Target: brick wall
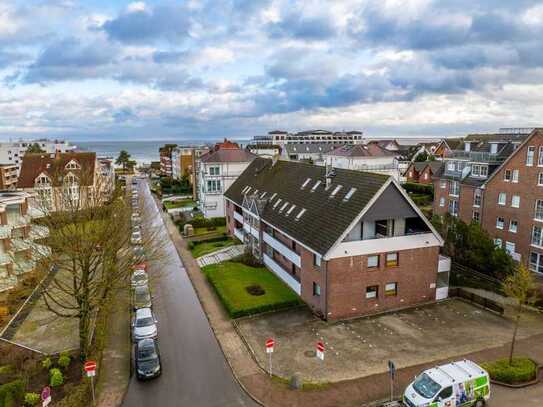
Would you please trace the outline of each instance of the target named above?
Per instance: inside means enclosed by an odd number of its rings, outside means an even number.
[[[428,166],[424,168],[419,175],[418,182],[422,184],[431,184],[432,182],[432,172],[430,166]]]
[[[473,212],[474,192],[476,188],[470,185],[460,184],[460,194],[458,198],[459,204],[459,218],[464,222],[469,224],[472,220]]]
[[[440,187],[440,179],[435,179],[434,182],[434,193],[433,210],[433,214],[438,215],[443,215],[447,213],[448,203],[448,181],[444,189]],[[439,203],[442,196],[445,200],[445,204],[442,208]]]
[[[432,247],[403,251],[399,252],[399,265],[395,267],[385,267],[385,252],[380,255],[379,267],[368,269],[367,264],[367,256],[355,256],[331,260],[327,263],[328,281],[328,319],[338,319],[374,313],[435,300],[435,289],[430,286],[436,283],[439,252],[439,247]],[[366,299],[366,286],[379,285],[378,299]],[[399,285],[396,296],[385,296],[385,284],[395,282]]]
[[[518,149],[507,163],[497,171],[487,185],[485,190],[483,225],[493,238],[502,238],[504,246],[506,241],[514,243],[516,252],[521,254],[523,263],[528,264],[530,251],[543,253],[543,250],[531,247],[531,234],[533,225],[543,226],[543,222],[534,221],[535,199],[543,199],[543,186],[538,186],[538,174],[543,171],[543,167],[538,166],[539,147],[543,145],[543,136],[537,132],[526,144]],[[504,180],[505,170],[519,170],[519,183]],[[535,147],[534,166],[526,166],[527,151],[529,146]],[[513,195],[520,195],[520,208],[511,208],[511,200]],[[500,192],[507,193],[506,206],[498,206],[498,197]],[[504,217],[505,221],[504,230],[496,229],[496,220],[498,216]],[[518,224],[517,234],[509,231],[510,220],[517,220]]]

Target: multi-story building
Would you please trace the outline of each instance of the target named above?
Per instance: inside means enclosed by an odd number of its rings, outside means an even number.
[[[362,131],[333,132],[325,130],[311,130],[294,133],[290,133],[286,131],[279,130],[275,130],[270,132],[265,136],[255,136],[253,140],[253,144],[270,144],[282,146],[292,143],[316,143],[345,144],[358,144],[363,142],[363,135]]]
[[[16,164],[0,164],[0,190],[11,190],[16,188],[17,180],[17,176],[18,172]]]
[[[377,142],[370,142],[365,144],[344,145],[324,154],[323,156],[326,163],[334,167],[353,170],[374,172],[392,176],[398,180],[400,175],[398,168],[397,152],[388,150]]]
[[[228,231],[247,245],[256,257],[304,300],[318,315],[331,320],[358,316],[430,302],[447,297],[450,259],[440,256],[439,251],[443,240],[398,183],[391,176],[327,167],[292,161],[280,161],[256,158],[225,193]]]
[[[272,158],[282,154],[283,149],[279,145],[267,144],[250,144],[246,146],[246,149],[252,153],[261,157],[268,158]]]
[[[48,234],[48,228],[31,223],[32,218],[39,216],[39,211],[32,210],[29,204],[30,195],[20,191],[5,191],[0,193],[0,299],[2,299],[35,268],[35,263],[40,257],[49,254],[49,248],[39,243],[39,239],[45,238]]]
[[[424,184],[432,184],[434,181],[434,176],[438,174],[444,162],[435,160],[436,161],[411,162],[408,167],[404,174],[405,180],[407,182],[419,183]]]
[[[171,156],[172,177],[179,180],[184,176],[188,176],[190,184],[194,185],[196,162],[203,155],[209,151],[209,146],[179,146],[172,149]]]
[[[207,218],[225,216],[224,193],[243,172],[247,167],[257,156],[245,149],[241,149],[236,143],[231,143],[226,140],[222,143],[218,143],[211,151],[206,154],[202,155],[198,161],[198,171],[197,169],[198,181],[197,185],[198,193],[198,201],[199,207],[203,214]]]
[[[324,163],[324,154],[329,153],[342,145],[338,144],[324,143],[289,143],[284,146],[281,159],[287,160],[308,161],[315,163]]]
[[[503,132],[490,135],[472,135],[467,137],[462,144],[463,149],[454,151],[443,158],[444,164],[441,174],[434,179],[434,214],[450,213],[468,223],[472,221],[478,222],[494,238],[496,245],[502,247],[516,260],[528,265],[534,272],[543,273],[543,241],[541,235],[543,228],[543,132],[537,129],[530,134],[518,133],[507,134]]]
[[[31,153],[25,155],[17,184],[17,188],[34,195],[34,205],[39,207],[44,211],[54,211],[68,208],[68,207],[77,209],[101,204],[107,201],[114,188],[113,166],[98,161],[94,152],[74,152],[62,153],[58,152],[53,154]]]
[[[159,148],[160,164],[160,175],[168,177],[172,177],[172,153],[173,149],[178,146],[175,144],[165,144],[164,146]]]
[[[58,140],[38,139],[26,141],[21,140],[13,142],[0,142],[0,164],[11,164],[17,166],[17,174],[19,174],[21,169],[22,159],[28,149],[36,143],[44,153],[50,154],[58,152],[69,152],[77,147],[69,144],[69,142],[62,140]]]

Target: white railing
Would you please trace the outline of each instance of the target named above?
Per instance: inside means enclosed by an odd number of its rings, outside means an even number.
[[[243,224],[244,222],[243,215],[235,211],[234,212],[234,219],[235,219],[239,222]]]
[[[451,268],[451,260],[449,257],[445,256],[439,255],[438,272],[449,272]]]
[[[264,258],[264,264],[273,272],[284,282],[299,295],[301,294],[301,284],[288,273],[277,263],[264,253],[263,260]]]
[[[289,248],[284,244],[269,234],[264,232],[263,235],[263,240],[272,247],[294,264],[301,269],[301,260],[299,255]]]
[[[260,238],[258,230],[257,230],[249,225],[248,223],[244,223],[243,227],[246,232],[253,235],[255,237],[259,239]]]
[[[441,288],[437,288],[436,291],[436,300],[442,300],[448,298],[448,287],[443,287]]]
[[[234,234],[236,238],[238,238],[242,243],[244,240],[244,234],[242,229],[239,229],[235,228],[234,230]]]

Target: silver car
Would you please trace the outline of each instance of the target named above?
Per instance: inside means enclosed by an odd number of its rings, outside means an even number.
[[[131,284],[132,288],[134,288],[142,286],[147,286],[148,284],[148,276],[145,270],[141,269],[136,269],[133,273],[131,277]]]
[[[153,313],[150,308],[142,308],[137,310],[134,316],[132,324],[132,337],[134,342],[144,339],[151,338],[153,339],[158,337],[157,321]]]
[[[143,242],[142,236],[140,231],[134,231],[131,236],[131,243],[134,245],[142,244]]]

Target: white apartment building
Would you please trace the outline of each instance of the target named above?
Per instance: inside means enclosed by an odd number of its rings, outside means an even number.
[[[14,164],[17,168],[17,174],[20,174],[22,162],[22,158],[29,147],[37,143],[43,151],[48,154],[53,154],[57,152],[62,152],[62,153],[70,151],[76,148],[76,146],[70,145],[68,141],[60,140],[39,139],[35,140],[21,140],[13,142],[0,142],[0,164]]]
[[[257,156],[246,150],[235,148],[220,148],[202,156],[198,163],[198,187],[199,207],[203,214],[206,218],[219,217],[225,217],[224,193],[230,186]]]
[[[360,131],[349,131],[333,132],[325,130],[311,130],[294,133],[290,133],[286,131],[278,130],[270,131],[266,136],[255,136],[252,143],[259,144],[270,144],[283,146],[292,143],[315,143],[344,144],[359,144],[363,143],[363,133]]]

